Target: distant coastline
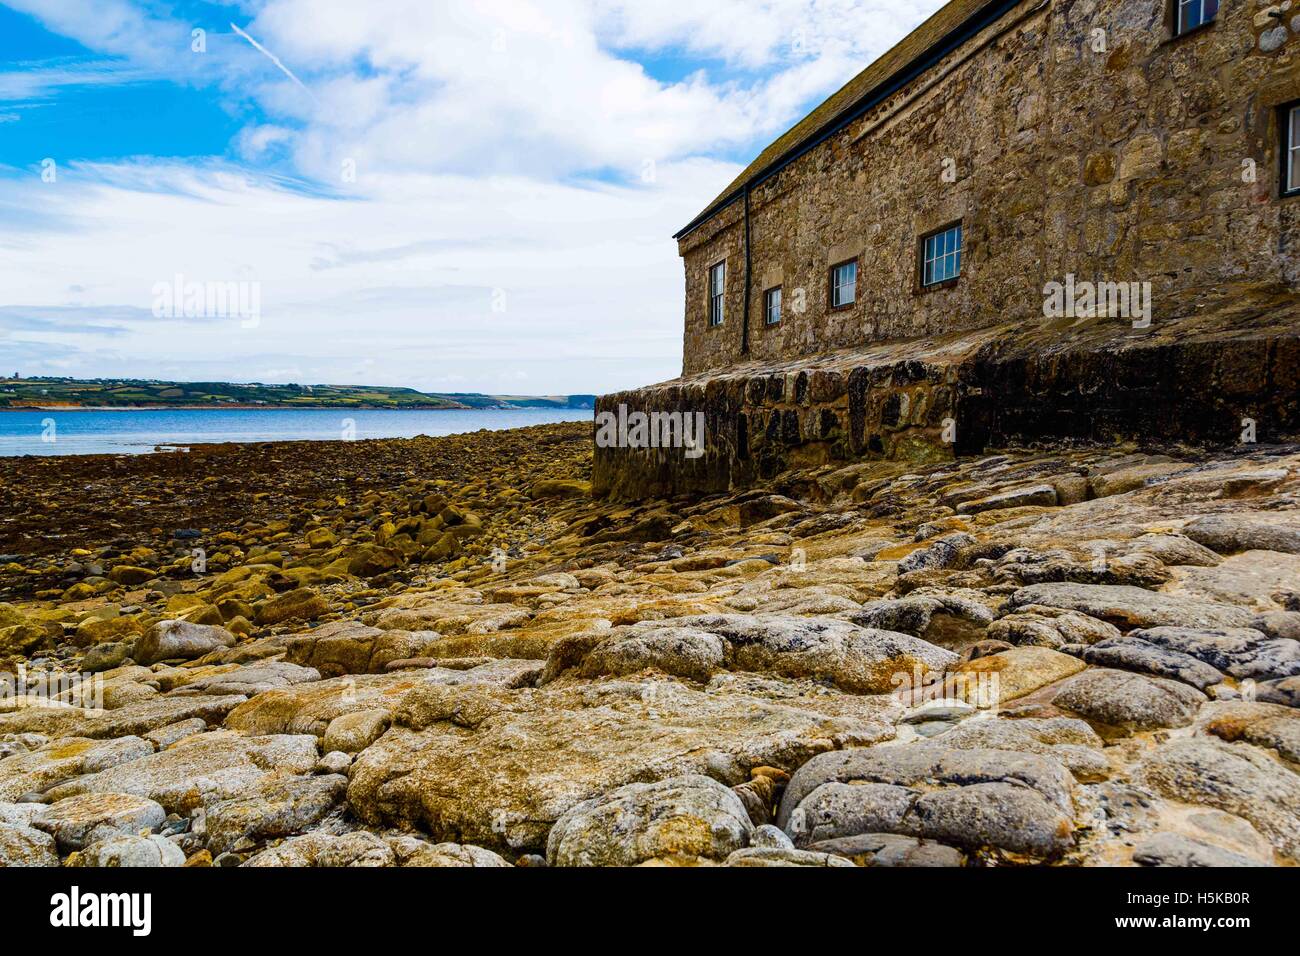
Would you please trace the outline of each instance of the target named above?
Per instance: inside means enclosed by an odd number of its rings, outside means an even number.
[[[596,396],[592,394],[508,395],[477,393],[431,393],[405,387],[360,385],[233,383],[126,379],[81,379],[45,376],[25,377],[0,377],[0,411],[67,411],[88,410],[111,411],[148,410],[160,411],[207,410],[406,410],[410,411],[548,409],[569,411],[594,409]]]

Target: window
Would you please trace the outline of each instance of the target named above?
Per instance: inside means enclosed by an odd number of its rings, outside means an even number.
[[[1175,35],[1181,35],[1189,32],[1214,20],[1217,14],[1219,0],[1174,0],[1176,14]]]
[[[719,326],[723,323],[725,314],[725,289],[726,265],[725,260],[711,267],[709,271],[709,308],[708,321],[710,326]]]
[[[780,286],[765,291],[764,311],[766,325],[775,325],[781,321],[782,299],[782,288]]]
[[[957,279],[961,271],[962,247],[962,225],[958,223],[925,238],[923,242],[922,255],[922,286],[927,287]]]
[[[1300,194],[1300,103],[1284,108],[1282,127],[1283,171],[1283,195]]]
[[[856,300],[856,282],[857,264],[855,260],[834,266],[831,271],[831,308],[842,308],[852,305]]]

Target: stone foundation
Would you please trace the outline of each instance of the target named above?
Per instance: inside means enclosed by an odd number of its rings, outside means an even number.
[[[597,404],[597,418],[624,405],[629,412],[703,414],[705,427],[703,454],[684,448],[598,447],[595,454],[593,482],[596,494],[625,499],[733,490],[793,468],[877,458],[929,460],[979,453],[990,447],[1053,440],[1172,442],[1217,446],[1238,444],[1250,426],[1261,444],[1300,436],[1300,298],[1280,295],[1247,299],[1235,307],[1139,330],[1113,319],[1067,320],[1035,327],[1003,326],[958,336],[890,343],[781,363],[754,363],[603,397]]]

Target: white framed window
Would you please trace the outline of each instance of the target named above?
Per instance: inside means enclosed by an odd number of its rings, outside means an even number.
[[[962,246],[963,239],[961,222],[924,238],[922,250],[922,286],[931,286],[959,278],[961,270]]]
[[[857,265],[856,259],[834,266],[831,271],[830,298],[832,308],[843,308],[853,304],[856,300],[856,287]]]
[[[1174,0],[1176,7],[1176,19],[1175,30],[1177,36],[1187,33],[1215,19],[1218,11],[1219,0]]]
[[[709,271],[709,299],[708,322],[710,326],[719,326],[723,323],[725,316],[725,295],[726,265],[725,260],[711,267]]]
[[[1283,133],[1284,194],[1300,193],[1300,102],[1285,109],[1282,135]]]
[[[764,312],[766,325],[774,325],[780,323],[782,315],[782,288],[778,286],[765,292],[764,301]]]

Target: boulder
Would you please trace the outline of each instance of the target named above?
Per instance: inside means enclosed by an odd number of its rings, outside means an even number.
[[[1272,518],[1235,514],[1223,514],[1201,517],[1190,522],[1181,530],[1186,537],[1220,554],[1230,554],[1256,550],[1300,554],[1300,525]]]
[[[310,588],[298,588],[264,601],[256,607],[255,623],[261,626],[271,626],[293,620],[310,621],[329,613],[330,607],[324,597]]]
[[[1300,641],[1284,638],[1269,638],[1262,632],[1253,628],[1217,629],[1161,627],[1131,632],[1130,637],[1174,654],[1190,657],[1218,671],[1238,679],[1273,680],[1300,675]]]
[[[1014,610],[1031,605],[1040,605],[1076,611],[1111,623],[1123,630],[1169,626],[1201,628],[1233,628],[1249,626],[1254,615],[1248,609],[1214,603],[1193,601],[1132,586],[1059,583],[1035,584],[1018,590],[1009,598],[1009,609]]]
[[[821,754],[802,766],[793,776],[782,799],[777,821],[800,844],[819,841],[812,838],[835,831],[834,839],[859,835],[851,832],[861,825],[860,833],[889,833],[932,840],[973,850],[996,850],[1019,856],[1042,859],[1058,857],[1073,845],[1073,778],[1065,767],[1050,757],[993,750],[960,750],[929,743],[902,747],[846,750]]]
[[[676,620],[675,625],[715,634],[726,642],[726,665],[729,670],[765,672],[796,679],[827,680],[846,692],[869,694],[887,693],[917,672],[942,671],[959,660],[955,653],[907,634],[863,628],[846,621],[829,618],[769,617],[750,615],[709,615]]]
[[[1187,868],[1258,867],[1268,865],[1258,860],[1217,846],[1213,844],[1176,833],[1158,833],[1141,841],[1133,850],[1133,861],[1148,866]]]
[[[308,773],[318,761],[316,739],[310,736],[288,736],[242,737],[226,732],[213,732],[185,740],[164,751],[153,753],[108,769],[78,777],[54,789],[50,795],[57,799],[83,794],[102,793],[134,794],[154,800],[170,813],[187,814],[198,808],[234,798],[251,791],[271,772]]]
[[[259,842],[294,835],[319,822],[340,802],[347,787],[347,778],[339,775],[310,776],[289,776],[276,774],[262,779],[251,792],[212,804],[207,808],[206,823],[209,850],[214,856],[234,849],[243,841]]]
[[[7,823],[0,821],[0,869],[8,867],[58,867],[59,859],[54,838],[39,830],[26,826]]]
[[[435,868],[506,868],[512,865],[495,852],[476,846],[448,843],[432,845],[419,840],[421,847],[405,857],[399,853],[399,864],[404,867]]]
[[[146,666],[168,660],[192,660],[217,650],[233,646],[236,642],[235,636],[223,627],[192,623],[180,620],[167,620],[154,625],[136,642],[132,657],[140,664]]]
[[[1103,668],[1092,668],[1067,680],[1052,696],[1052,705],[1083,718],[1111,735],[1140,730],[1151,730],[1187,726],[1195,718],[1199,707],[1209,699],[1198,690],[1180,682]]]
[[[54,836],[61,852],[67,853],[85,848],[88,844],[119,835],[140,835],[141,831],[154,831],[160,828],[168,815],[162,806],[152,800],[132,794],[116,793],[92,793],[60,800],[45,808],[32,820],[32,825]]]
[[[178,686],[173,693],[179,696],[198,695],[239,695],[250,697],[272,690],[320,681],[322,675],[316,669],[282,661],[268,661],[242,666],[220,668],[219,672],[199,675]]]
[[[547,839],[547,862],[554,866],[631,866],[649,861],[681,863],[726,859],[732,852],[747,846],[754,827],[743,804],[730,789],[707,777],[697,775],[672,778],[649,784],[633,783],[574,806],[558,818]]]
[[[1203,691],[1224,681],[1224,675],[1214,668],[1190,655],[1145,641],[1134,635],[1144,632],[1133,632],[1127,636],[1102,642],[1087,648],[1082,655],[1084,661],[1094,666],[1128,670],[1180,681]]]
[[[852,868],[856,866],[855,862],[838,855],[805,850],[767,847],[768,848],[748,848],[737,850],[726,859],[725,865],[729,867],[813,867]]]
[[[381,630],[352,620],[331,623],[290,639],[287,645],[286,661],[319,671],[322,676],[335,677],[347,674],[383,674],[390,662],[426,656],[442,637],[434,632],[411,633],[403,630]]]
[[[261,852],[247,860],[243,865],[251,867],[314,867],[331,868],[354,867],[386,867],[395,865],[396,859],[393,851],[382,839],[368,832],[356,832],[339,835],[323,832],[316,832],[290,838],[278,846]]]
[[[610,682],[516,690],[480,685],[428,685],[411,692],[394,717],[394,726],[355,759],[347,801],[355,814],[366,824],[424,828],[436,839],[454,839],[484,846],[532,853],[543,846],[552,824],[570,808],[653,774],[657,779],[702,774],[732,786],[748,781],[754,768],[769,767],[789,771],[823,749],[851,744],[862,746],[892,737],[898,703],[889,698],[861,698],[790,686],[787,700],[728,677],[703,691],[672,681]]]
[[[41,793],[68,780],[135,760],[153,752],[152,744],[137,737],[123,737],[107,741],[99,741],[86,738],[64,738],[45,744],[25,753],[16,754],[0,761],[0,801],[12,801],[31,793]]]
[[[944,686],[949,692],[946,696],[986,706],[1011,701],[1082,671],[1085,665],[1076,658],[1047,648],[1035,646],[1021,646],[996,654],[957,664],[945,675]]]
[[[1246,819],[1271,842],[1277,851],[1295,860],[1300,860],[1300,777],[1261,752],[1243,744],[1229,744],[1217,739],[1185,738],[1170,741],[1157,748],[1144,758],[1136,773],[1137,780],[1168,799],[1216,808]]]
[[[70,859],[68,865],[100,868],[109,867],[122,868],[131,867],[154,868],[183,866],[186,861],[185,853],[174,842],[157,835],[146,836],[118,834],[93,843]]]
[[[846,858],[858,866],[891,867],[959,867],[965,865],[966,856],[955,848],[931,841],[893,834],[868,833],[810,844],[808,851],[827,853]]]
[[[935,738],[936,743],[945,747],[961,749],[993,749],[1045,755],[1056,759],[1066,766],[1078,780],[1086,782],[1104,779],[1110,773],[1110,765],[1103,751],[1104,741],[1085,721],[1069,718],[1029,718],[968,720]]]

